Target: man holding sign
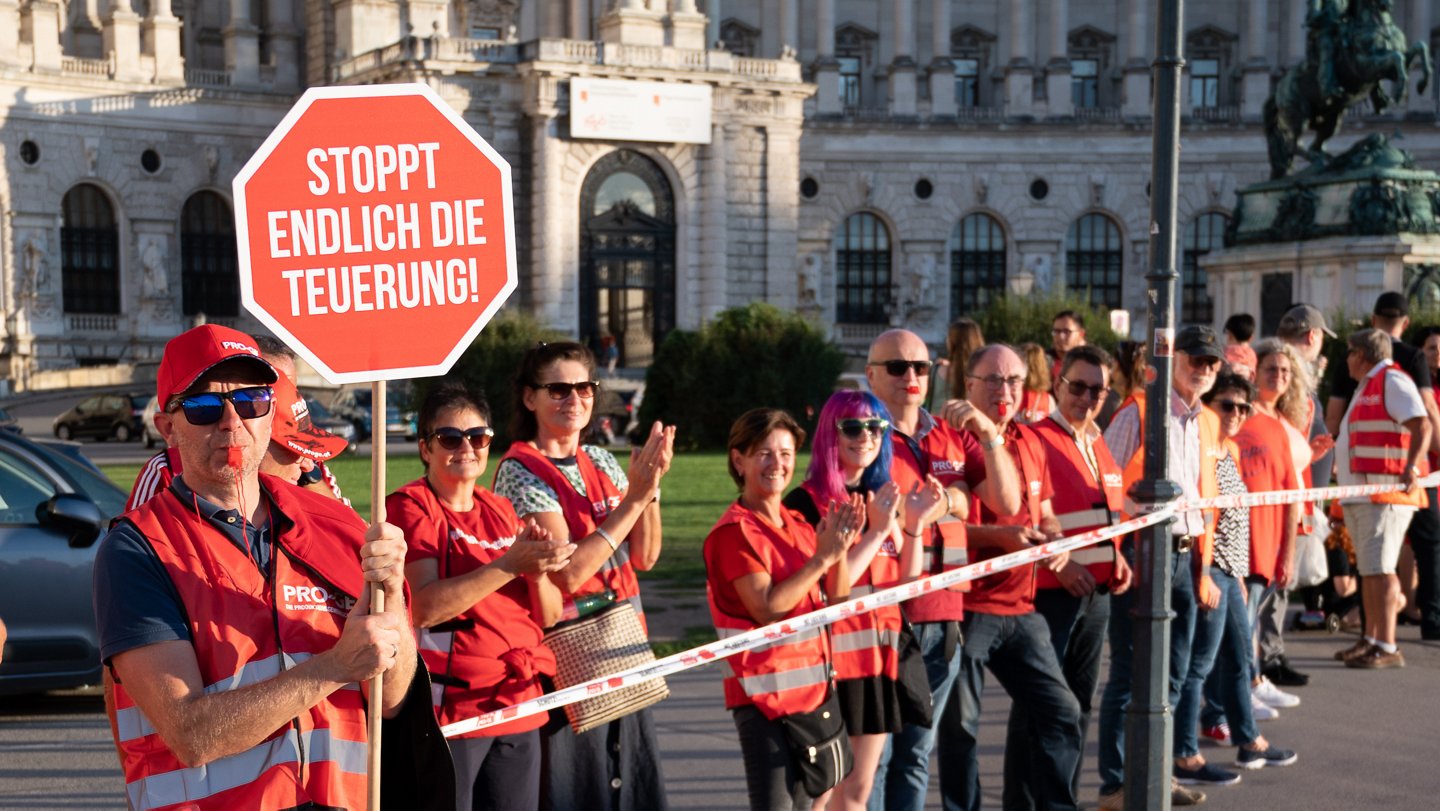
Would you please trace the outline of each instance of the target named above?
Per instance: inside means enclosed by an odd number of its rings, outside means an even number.
[[[157,424],[179,450],[184,472],[168,489],[118,521],[99,547],[95,569],[95,608],[108,675],[106,699],[132,808],[366,808],[366,705],[377,706],[385,718],[416,714],[433,722],[427,700],[406,700],[414,681],[424,691],[427,679],[416,680],[417,652],[404,607],[404,540],[398,529],[383,522],[369,528],[346,505],[258,472],[271,436],[276,371],[242,332],[222,337],[202,326],[170,341],[159,368]],[[390,611],[370,615],[369,583],[379,584]],[[366,696],[361,684],[387,670],[382,696]]]

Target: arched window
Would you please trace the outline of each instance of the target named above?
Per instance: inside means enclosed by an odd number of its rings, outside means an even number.
[[[834,238],[837,285],[837,322],[853,324],[884,324],[888,319],[886,310],[891,300],[891,254],[888,230],[878,217],[871,213],[861,212],[848,216]]]
[[[181,277],[183,313],[188,316],[203,314],[213,317],[236,317],[240,310],[236,242],[234,222],[228,202],[219,194],[212,191],[201,191],[191,196],[184,205],[181,228]]]
[[[104,193],[92,184],[80,184],[71,189],[62,200],[63,222],[61,231],[63,308],[66,313],[115,314],[120,313],[120,302],[118,230],[112,205]]]
[[[1089,298],[1092,303],[1111,309],[1120,309],[1122,297],[1123,263],[1122,241],[1118,225],[1104,214],[1092,213],[1082,217],[1071,225],[1066,239],[1066,284],[1069,289],[1079,292],[1089,291]]]
[[[983,308],[990,300],[1003,292],[1006,284],[1006,243],[1004,233],[999,223],[988,214],[976,213],[963,218],[955,227],[950,237],[951,301],[951,318],[959,317]]]
[[[1181,323],[1210,325],[1213,319],[1213,303],[1208,293],[1207,274],[1198,261],[1200,257],[1223,245],[1223,237],[1229,218],[1223,213],[1211,212],[1203,214],[1190,223],[1185,230],[1182,254],[1182,284],[1180,317]]]

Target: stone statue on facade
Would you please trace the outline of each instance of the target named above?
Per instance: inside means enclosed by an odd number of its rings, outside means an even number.
[[[168,300],[170,296],[167,262],[167,253],[163,238],[151,236],[147,239],[140,253],[140,259],[142,271],[142,295],[145,299],[158,300]]]
[[[821,306],[821,280],[823,260],[818,253],[810,253],[801,258],[798,276],[798,289],[800,308],[805,309],[813,309]]]
[[[1431,78],[1433,66],[1426,43],[1408,44],[1404,34],[1391,18],[1392,0],[1310,0],[1306,20],[1307,45],[1304,60],[1284,75],[1264,107],[1264,123],[1273,180],[1287,176],[1297,155],[1303,156],[1322,172],[1331,159],[1322,147],[1337,131],[1347,109],[1368,100],[1377,114],[1406,99],[1410,70],[1418,65],[1421,76],[1416,89],[1423,94]],[[1299,143],[1307,128],[1315,133],[1308,150]]]
[[[15,304],[17,309],[34,309],[40,305],[42,292],[49,288],[48,249],[47,241],[43,233],[33,233],[28,236],[23,244],[21,262],[15,283]]]

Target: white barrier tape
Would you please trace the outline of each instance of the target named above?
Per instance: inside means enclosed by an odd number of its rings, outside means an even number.
[[[443,726],[442,733],[448,738],[544,712],[713,662],[851,617],[963,583],[1117,537],[1166,521],[1178,512],[1193,509],[1225,509],[1367,496],[1403,490],[1398,484],[1340,486],[1226,496],[1199,500],[1193,507],[1185,500],[1162,506],[1158,510],[1102,529],[1093,530],[909,582],[668,656],[651,663],[563,689],[508,707]],[[1420,485],[1426,489],[1440,485],[1440,471],[1420,480]]]

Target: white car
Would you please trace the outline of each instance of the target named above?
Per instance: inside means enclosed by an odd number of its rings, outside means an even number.
[[[158,407],[158,400],[157,396],[151,396],[142,413],[141,421],[142,425],[142,438],[146,449],[152,449],[158,445],[163,446],[165,441],[156,428],[153,419]]]

